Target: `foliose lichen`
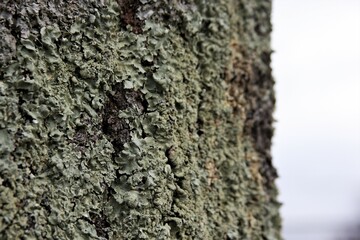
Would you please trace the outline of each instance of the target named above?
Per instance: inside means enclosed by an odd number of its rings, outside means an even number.
[[[239,1],[175,1],[157,0],[50,1],[40,0],[6,1],[0,3],[0,223],[0,239],[280,239],[280,221],[275,183],[276,172],[271,164],[272,114],[275,100],[270,65],[270,1],[245,0]]]

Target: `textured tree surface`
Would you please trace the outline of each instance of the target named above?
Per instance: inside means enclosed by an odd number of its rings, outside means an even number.
[[[66,0],[1,0],[0,9],[0,239],[256,239],[280,239],[279,204],[276,199],[277,190],[274,184],[276,172],[271,163],[272,114],[275,102],[270,64],[271,1],[262,0]]]

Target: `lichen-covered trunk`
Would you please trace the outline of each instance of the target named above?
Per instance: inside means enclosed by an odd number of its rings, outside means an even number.
[[[275,102],[270,64],[271,1],[247,0],[78,0],[1,0],[0,9],[0,239],[251,239],[280,239],[280,221],[275,183],[276,173],[271,163],[272,114]]]

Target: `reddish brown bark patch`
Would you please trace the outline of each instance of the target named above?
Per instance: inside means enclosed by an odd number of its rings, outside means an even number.
[[[117,0],[120,9],[120,13],[121,25],[126,28],[127,25],[130,25],[132,28],[132,32],[136,34],[141,34],[142,32],[142,28],[144,24],[145,23],[136,16],[136,15],[138,8],[141,4],[139,0]]]
[[[246,111],[246,105],[247,105],[244,92],[247,84],[250,80],[251,76],[251,62],[245,59],[249,58],[243,55],[244,51],[238,43],[233,43],[229,46],[232,51],[232,56],[228,67],[225,71],[225,79],[229,86],[228,93],[229,97],[228,101],[233,109],[233,114],[239,117],[244,120]]]
[[[207,171],[207,180],[208,186],[211,186],[215,181],[219,179],[219,175],[217,167],[215,164],[215,161],[212,159],[208,159],[205,164],[205,168]]]

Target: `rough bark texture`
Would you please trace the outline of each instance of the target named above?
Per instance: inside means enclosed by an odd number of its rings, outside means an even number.
[[[280,239],[280,221],[274,181],[276,173],[271,163],[272,114],[275,102],[270,64],[271,2],[266,0],[98,0],[22,0],[2,0],[0,4],[0,219],[0,239]]]

